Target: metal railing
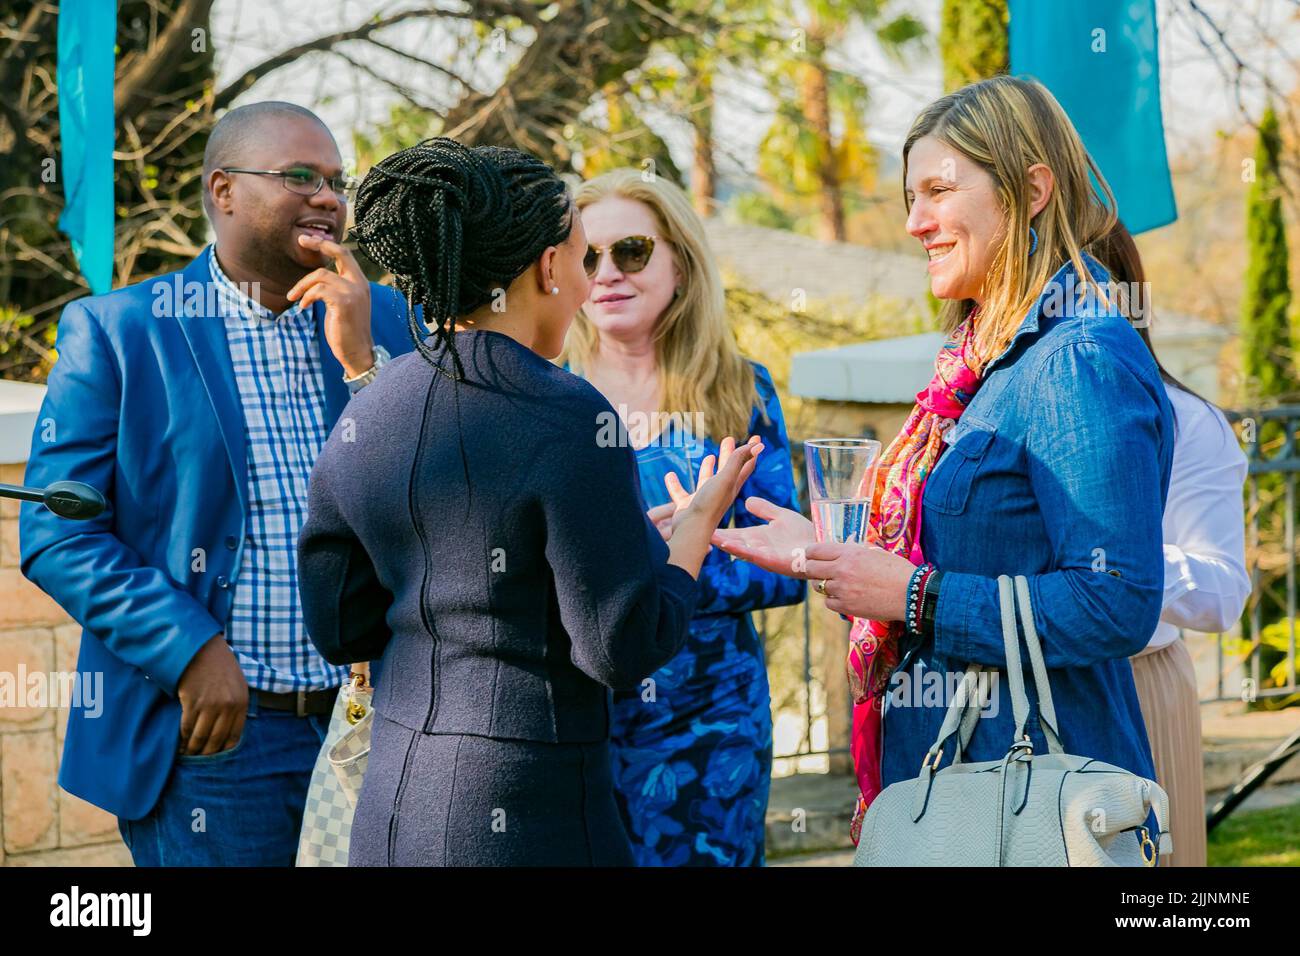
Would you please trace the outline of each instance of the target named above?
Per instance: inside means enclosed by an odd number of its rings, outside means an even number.
[[[1247,558],[1252,587],[1245,628],[1248,647],[1244,654],[1228,655],[1223,634],[1216,639],[1216,681],[1212,701],[1288,696],[1297,694],[1296,641],[1296,482],[1300,464],[1295,433],[1300,425],[1300,405],[1285,405],[1267,409],[1225,411],[1228,420],[1238,426],[1249,464],[1246,491]],[[1262,638],[1263,620],[1270,602],[1286,623],[1285,682],[1263,688],[1261,668],[1266,645]],[[1281,506],[1281,541],[1272,540],[1261,543],[1261,518],[1275,516]],[[1274,570],[1279,562],[1283,568],[1284,595],[1280,598],[1275,594],[1277,580],[1265,581],[1266,572]],[[1233,671],[1244,668],[1250,670],[1235,693],[1225,688],[1225,681]],[[1268,432],[1280,430],[1280,435],[1270,442]],[[1270,538],[1277,529],[1267,528]]]

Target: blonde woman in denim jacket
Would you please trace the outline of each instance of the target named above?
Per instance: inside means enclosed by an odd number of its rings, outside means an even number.
[[[926,249],[932,293],[944,303],[940,319],[950,335],[904,429],[883,454],[873,494],[868,544],[816,543],[811,523],[792,511],[750,503],[750,511],[771,516],[767,526],[717,531],[714,541],[735,556],[814,582],[829,608],[855,619],[849,659],[855,700],[854,753],[862,794],[858,817],[883,786],[915,776],[944,719],[944,704],[889,691],[937,670],[950,688],[969,663],[1006,668],[995,579],[1002,574],[1027,575],[1066,751],[1106,761],[1152,779],[1152,757],[1128,659],[1145,646],[1161,614],[1163,575],[1161,518],[1169,481],[1174,436],[1170,404],[1154,360],[1109,289],[1109,273],[1089,252],[1116,223],[1113,196],[1061,107],[1041,84],[1000,76],[963,88],[934,102],[919,114],[902,149],[907,230]],[[974,762],[1002,757],[1014,728],[1006,680],[1002,680],[963,757]],[[1030,741],[1042,753],[1047,743],[1034,721]]]

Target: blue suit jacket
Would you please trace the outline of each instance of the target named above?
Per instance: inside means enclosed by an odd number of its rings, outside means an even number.
[[[68,304],[58,327],[57,357],[36,425],[26,480],[37,487],[62,479],[85,481],[105,494],[110,507],[88,522],[58,518],[41,504],[23,503],[20,515],[21,566],[23,574],[53,598],[82,626],[78,674],[102,673],[103,706],[70,708],[59,782],[64,789],[128,820],[148,814],[160,795],[176,755],[181,714],[176,685],[196,650],[227,625],[242,560],[247,513],[245,424],[222,319],[215,314],[209,268],[210,246],[182,271]],[[371,284],[371,335],[393,355],[411,350],[404,298],[392,288]],[[320,343],[327,426],[332,428],[350,396],[321,328],[325,306],[313,306]]]

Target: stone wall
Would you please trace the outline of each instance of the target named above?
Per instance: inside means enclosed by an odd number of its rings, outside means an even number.
[[[8,866],[39,865],[130,865],[130,855],[121,841],[114,816],[58,788],[56,781],[67,717],[66,707],[0,706],[0,864]],[[74,673],[81,629],[56,603],[23,577],[19,568],[18,502],[0,499],[0,676],[16,682],[20,673]],[[0,464],[0,483],[22,484],[24,464]],[[18,703],[25,703],[20,685]]]

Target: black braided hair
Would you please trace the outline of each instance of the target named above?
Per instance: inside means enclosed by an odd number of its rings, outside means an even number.
[[[352,237],[369,257],[392,274],[407,299],[410,330],[420,354],[444,375],[435,350],[427,344],[415,307],[420,306],[435,339],[452,353],[457,381],[464,375],[454,344],[454,320],[492,301],[493,295],[523,273],[547,247],[565,242],[572,228],[572,204],[564,183],[550,166],[528,153],[512,148],[489,146],[468,147],[452,139],[438,136],[392,154],[373,167],[358,188]]]

